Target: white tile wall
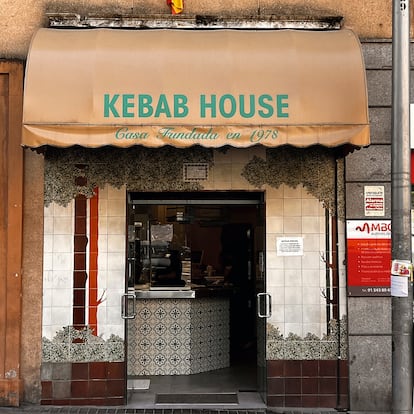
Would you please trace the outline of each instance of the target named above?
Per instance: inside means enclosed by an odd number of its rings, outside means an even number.
[[[286,220],[287,217],[295,217],[297,221],[297,217],[301,217],[302,213],[302,206],[301,199],[293,198],[285,198],[283,201],[283,216]]]
[[[266,263],[268,271],[271,270],[284,269],[284,257],[276,255],[276,242],[267,250],[266,255]],[[278,281],[278,277],[274,276],[275,270],[272,273],[272,281],[274,277],[275,283]],[[268,280],[268,285],[271,286],[273,285],[273,282]]]
[[[302,271],[302,256],[282,256],[285,271],[287,269],[297,270],[295,271],[300,272]]]
[[[302,210],[303,215],[306,216],[319,216],[321,212],[321,206],[318,200],[314,199],[306,199],[306,198],[301,200]]]
[[[302,229],[302,222],[300,218],[300,214],[299,216],[291,217],[292,216],[283,217],[283,234],[286,235],[296,234],[300,234],[303,232]]]
[[[124,338],[124,323],[121,317],[121,296],[124,290],[125,280],[125,233],[126,207],[125,188],[117,189],[108,187],[99,190],[98,257],[98,299],[102,296],[103,300],[98,309],[98,334],[107,340],[112,333]],[[72,325],[73,281],[73,267],[74,201],[65,207],[52,204],[44,209],[44,266],[43,289],[43,336],[51,340],[64,326]]]
[[[325,299],[323,295],[325,287],[325,210],[319,201],[311,195],[301,186],[291,188],[282,184],[278,189],[266,187],[266,263],[267,291],[272,295],[272,315],[269,322],[275,325],[286,338],[291,333],[304,337],[309,333],[314,334],[321,338],[326,332],[326,316]],[[287,256],[281,257],[276,255],[276,238],[287,235],[303,237],[304,247],[304,252],[302,256]],[[345,248],[343,240],[344,225],[339,227],[340,254],[344,255]],[[341,265],[341,286],[345,287],[345,268]],[[345,296],[342,300],[341,315],[345,313],[346,305]],[[345,288],[341,295],[345,295]]]
[[[42,335],[51,340],[60,329],[72,323],[73,253],[73,230],[74,226],[73,215],[73,202],[66,207],[59,206],[53,203],[44,209],[44,248],[43,271],[43,314]]]
[[[283,185],[277,188],[265,186],[266,206],[266,268],[267,290],[272,296],[272,316],[269,321],[276,326],[285,337],[291,332],[303,337],[309,332],[321,337],[326,331],[326,318],[325,303],[322,293],[325,286],[325,264],[323,260],[325,249],[325,211],[320,202],[301,186],[294,188]],[[121,296],[124,290],[125,278],[125,249],[126,189],[107,186],[99,190],[98,286],[99,296],[103,295],[103,302],[98,308],[98,334],[107,339],[112,333],[124,338],[124,324],[120,314]],[[44,275],[43,298],[43,335],[51,339],[57,330],[71,323],[72,278],[73,266],[73,202],[66,207],[52,205],[44,209]],[[210,171],[208,181],[202,184],[209,190],[246,190],[254,188],[240,175],[241,168],[255,155],[265,158],[265,148],[259,146],[245,150],[214,151],[214,168]],[[304,237],[304,256],[281,257],[276,254],[276,237],[294,235]],[[345,291],[346,281],[343,260],[345,255],[344,224],[338,222],[339,240],[338,259],[341,291],[340,315],[346,314],[346,300]]]
[[[124,292],[125,282],[125,255],[126,201],[126,191],[124,187],[117,189],[111,186],[107,186],[99,191],[99,212],[98,265],[98,287],[100,291],[100,295],[105,291],[104,300],[98,308],[98,334],[105,339],[109,338],[112,333],[124,339],[124,321],[121,317],[121,297]]]
[[[305,287],[311,287],[313,286],[320,287],[320,282],[321,284],[320,278],[321,272],[317,269],[303,269],[302,274],[303,277],[302,282],[302,286]]]

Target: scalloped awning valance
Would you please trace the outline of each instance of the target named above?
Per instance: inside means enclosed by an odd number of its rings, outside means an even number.
[[[78,145],[87,147],[143,145],[149,147],[168,145],[186,147],[197,144],[207,147],[230,145],[243,148],[258,144],[272,147],[288,144],[301,148],[317,144],[332,147],[348,144],[362,146],[369,145],[369,128],[365,69],[359,41],[352,31],[345,29],[329,31],[282,30],[200,30],[40,29],[33,38],[27,61],[24,95],[23,128],[22,145],[30,147],[49,145],[63,147]]]

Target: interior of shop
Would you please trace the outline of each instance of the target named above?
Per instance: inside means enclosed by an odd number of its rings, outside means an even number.
[[[261,404],[257,375],[258,328],[256,320],[256,293],[262,289],[264,281],[262,257],[261,253],[264,247],[263,208],[262,194],[257,192],[223,193],[129,193],[128,198],[128,261],[127,282],[128,290],[156,292],[195,292],[195,298],[215,297],[228,298],[229,318],[229,333],[228,364],[218,369],[205,369],[186,375],[177,375],[177,371],[165,372],[161,375],[137,375],[128,373],[129,403],[142,407],[174,405],[174,401],[187,406],[239,404],[249,407]],[[167,396],[165,402],[156,400],[162,395]],[[235,394],[236,402],[226,399]],[[184,394],[188,400],[183,400]]]

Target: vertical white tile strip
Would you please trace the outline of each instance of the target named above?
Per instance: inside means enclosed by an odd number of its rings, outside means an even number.
[[[124,291],[125,281],[125,251],[126,247],[125,243],[126,215],[126,191],[125,187],[118,189],[110,186],[106,186],[99,191],[99,205],[98,209],[99,213],[98,232],[98,299],[104,294],[104,300],[98,307],[98,332],[103,339],[108,339],[112,334],[124,338],[124,321],[121,317],[121,297]]]
[[[72,201],[67,207],[60,206],[54,203],[44,208],[44,234],[43,303],[42,336],[51,339],[64,327],[72,324],[73,280],[73,236],[74,228],[73,209],[74,205]]]
[[[292,189],[284,184],[277,189],[266,186],[266,266],[267,290],[272,296],[273,310],[269,322],[279,329],[280,333],[286,337],[291,333],[304,337],[308,332],[321,337],[326,331],[326,320],[324,302],[322,292],[325,287],[325,265],[322,257],[325,251],[325,211],[318,200],[311,195],[301,186]],[[304,243],[304,251],[303,256],[289,256],[281,257],[276,255],[276,243],[277,237],[290,236],[303,237]]]

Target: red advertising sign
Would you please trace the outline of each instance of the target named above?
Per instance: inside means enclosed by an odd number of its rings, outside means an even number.
[[[348,291],[349,296],[390,296],[390,291],[391,248],[391,220],[349,220],[347,224]]]

